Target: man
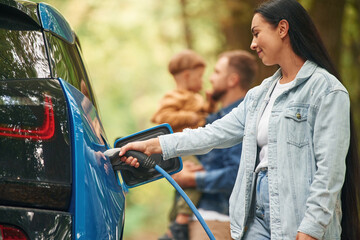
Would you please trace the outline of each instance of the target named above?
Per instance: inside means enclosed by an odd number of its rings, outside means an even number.
[[[207,154],[199,156],[198,157],[203,166],[203,171],[198,171],[199,167],[189,163],[184,163],[183,170],[173,177],[181,187],[194,187],[203,193],[198,204],[199,211],[217,240],[230,239],[229,198],[234,185],[239,165],[242,145],[240,144],[230,148],[224,149],[215,149]],[[239,105],[252,85],[254,79],[257,71],[257,64],[254,56],[245,51],[236,50],[238,51],[231,51],[221,54],[215,66],[214,73],[210,76],[210,81],[212,85],[212,92],[208,93],[214,101],[219,101],[222,107],[218,112],[211,114],[207,117],[207,123],[211,123],[222,117]],[[189,239],[194,240],[209,239],[199,222],[195,219],[189,223]]]

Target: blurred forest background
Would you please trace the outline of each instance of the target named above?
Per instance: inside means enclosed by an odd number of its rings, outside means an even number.
[[[173,54],[185,48],[191,48],[203,55],[208,63],[204,79],[204,91],[210,87],[208,79],[211,73],[218,54],[225,50],[236,49],[249,50],[251,39],[250,27],[253,10],[261,0],[100,0],[42,0],[55,7],[63,14],[79,37],[98,103],[103,123],[111,144],[119,136],[125,136],[152,126],[150,119],[155,110],[162,95],[176,86],[167,71],[168,61]],[[360,125],[360,0],[299,0],[313,18],[334,62],[338,67],[344,84],[350,92],[354,119],[359,133]],[[172,201],[173,189],[164,179],[132,190],[127,195],[125,229],[125,239],[155,239],[166,230],[168,210]],[[259,60],[260,71],[256,85],[275,71],[277,67],[264,67]]]

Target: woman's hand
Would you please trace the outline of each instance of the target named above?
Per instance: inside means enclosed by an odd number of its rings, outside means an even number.
[[[296,235],[296,240],[316,240],[318,239],[314,238],[311,236],[301,232],[298,232],[297,237]]]
[[[139,162],[138,164],[137,158],[122,156],[129,150],[134,150],[139,151],[149,156],[153,154],[159,153],[161,155],[162,151],[158,138],[153,138],[148,140],[143,141],[133,142],[129,143],[122,147],[119,153],[120,158],[121,156],[121,161],[125,162],[127,164],[136,168],[140,167],[139,166]]]

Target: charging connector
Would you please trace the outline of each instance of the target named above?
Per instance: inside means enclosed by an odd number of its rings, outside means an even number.
[[[169,174],[163,169],[158,165],[156,165],[155,161],[149,156],[141,152],[133,150],[129,150],[123,155],[127,157],[131,156],[137,159],[141,167],[148,169],[152,169],[153,168],[166,178],[169,182],[179,193],[184,199],[197,218],[207,234],[211,240],[216,240],[214,236],[204,220],[190,199],[183,190]],[[121,161],[119,156],[120,148],[113,148],[115,149],[110,149],[104,152],[104,156],[108,156],[114,168],[121,169],[121,168],[128,169],[130,166]]]

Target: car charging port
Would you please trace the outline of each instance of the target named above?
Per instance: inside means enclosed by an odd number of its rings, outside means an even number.
[[[138,159],[139,165],[139,171],[146,169],[148,170],[154,169],[166,178],[169,182],[179,193],[184,199],[191,209],[197,218],[207,234],[211,240],[215,240],[215,238],[204,220],[190,199],[179,185],[173,180],[171,176],[158,165],[156,163],[151,157],[139,151],[129,150],[123,155],[127,157],[131,156]],[[115,149],[110,149],[104,152],[105,156],[109,157],[114,169],[123,169],[135,171],[136,168],[130,166],[120,160],[121,157],[119,156],[120,148],[113,148]]]

